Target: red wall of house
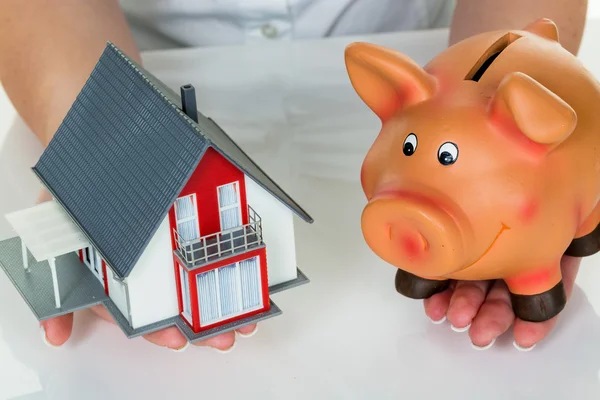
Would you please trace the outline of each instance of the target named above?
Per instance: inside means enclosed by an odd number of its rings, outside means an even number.
[[[239,181],[240,199],[242,210],[242,224],[248,224],[248,214],[246,196],[246,190],[244,177],[244,173],[232,164],[213,148],[209,147],[196,169],[181,192],[178,197],[189,195],[195,192],[197,201],[200,231],[200,236],[209,235],[220,231],[220,222],[217,189],[216,187],[236,181]],[[169,212],[169,219],[171,231],[176,228],[175,211],[173,206]],[[172,249],[176,249],[174,236],[172,235]]]
[[[190,283],[190,295],[193,323],[192,329],[196,332],[214,328],[220,326],[264,312],[270,310],[270,305],[268,287],[268,279],[266,255],[266,248],[261,248],[232,257],[224,259],[188,273],[188,280]],[[226,265],[241,261],[255,256],[259,256],[260,262],[260,269],[262,285],[263,308],[207,326],[200,328],[200,321],[198,295],[196,277],[198,274],[222,267]],[[183,311],[181,293],[181,283],[179,277],[179,259],[174,257],[177,280],[178,298],[180,313]]]
[[[102,261],[102,266],[103,280],[105,288],[105,292],[108,297],[109,294],[109,289],[107,275],[107,266],[105,261],[103,259]]]

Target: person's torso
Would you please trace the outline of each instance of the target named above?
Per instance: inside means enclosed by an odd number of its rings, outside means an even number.
[[[448,25],[454,8],[454,0],[121,0],[121,5],[127,16],[136,37],[143,41],[142,47],[151,48],[182,46],[201,46],[239,44],[268,40],[292,40],[344,35],[375,33],[443,27]]]

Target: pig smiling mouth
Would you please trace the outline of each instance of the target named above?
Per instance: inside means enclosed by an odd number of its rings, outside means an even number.
[[[501,227],[499,231],[491,243],[485,251],[473,262],[468,265],[457,270],[452,273],[454,273],[466,270],[468,268],[469,268],[474,265],[478,262],[490,252],[504,231],[508,230],[511,228],[510,227],[503,223],[501,223]]]

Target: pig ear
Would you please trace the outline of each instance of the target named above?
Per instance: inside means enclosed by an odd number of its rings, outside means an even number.
[[[559,40],[559,36],[558,29],[555,23],[551,20],[547,18],[541,18],[526,26],[523,30],[533,33],[550,40],[558,42]]]
[[[381,120],[385,120],[398,111],[406,107],[426,100],[432,96],[435,90],[436,83],[435,79],[411,59],[396,51],[368,43],[352,43],[345,49],[345,61],[349,77],[352,85],[359,96],[365,103]]]
[[[490,104],[490,114],[505,124],[514,125],[527,137],[535,143],[550,145],[557,145],[567,138],[575,129],[577,122],[576,112],[565,102],[555,94],[530,77],[520,72],[515,72],[506,76],[500,84]]]

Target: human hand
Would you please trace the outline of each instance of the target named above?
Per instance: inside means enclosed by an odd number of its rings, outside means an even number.
[[[71,336],[73,325],[73,313],[64,315],[46,320],[41,323],[43,339],[48,345],[55,347],[62,346]],[[243,337],[251,337],[257,330],[257,325],[253,324],[240,328],[235,331],[227,332],[203,341],[195,342],[193,346],[204,347],[211,347],[221,352],[229,352],[234,348],[236,341],[236,332]],[[183,351],[189,346],[189,342],[176,327],[169,327],[143,336],[143,338],[152,343],[159,346],[169,348],[175,351]],[[117,327],[112,317],[103,305],[98,305],[90,308],[97,316]]]
[[[44,342],[51,346],[56,347],[61,346],[68,341],[72,333],[74,316],[72,312],[61,316],[42,321],[40,325]],[[236,342],[236,331],[239,336],[246,337],[252,336],[257,330],[257,324],[251,324],[238,329],[235,331],[227,332],[202,341],[195,342],[194,345],[201,347],[211,347],[221,352],[228,352],[232,350]],[[144,339],[156,345],[169,348],[178,351],[183,351],[188,347],[189,343],[177,327],[169,327],[143,336]],[[117,327],[112,317],[103,305],[98,305],[90,308],[95,315]],[[43,190],[38,199],[37,203],[41,203],[53,199],[48,191]]]
[[[515,317],[512,307],[509,290],[502,280],[494,281],[453,281],[448,289],[429,298],[424,301],[425,314],[435,323],[443,323],[447,318],[454,330],[461,332],[467,330],[473,346],[478,349],[486,349],[492,346],[496,338],[513,326],[514,345],[518,350],[525,351],[531,350],[535,345],[549,334],[555,325],[560,314],[547,321],[539,323],[528,322]],[[581,259],[568,256],[564,256],[561,261],[561,269],[563,282],[568,300],[571,295]]]

